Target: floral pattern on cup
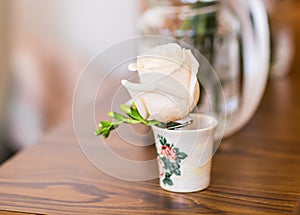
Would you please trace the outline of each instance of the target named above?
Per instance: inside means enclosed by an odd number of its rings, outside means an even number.
[[[160,135],[158,135],[159,143],[160,141],[161,146],[160,150],[158,152],[158,163],[159,173],[161,177],[165,176],[162,180],[163,184],[171,186],[174,185],[172,179],[171,180],[172,175],[175,175],[180,176],[181,174],[180,165],[183,159],[184,160],[187,156],[186,152],[181,152],[178,147],[174,147],[174,143],[170,144],[164,136]]]

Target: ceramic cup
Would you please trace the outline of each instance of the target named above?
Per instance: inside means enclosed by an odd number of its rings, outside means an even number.
[[[214,135],[217,124],[217,120],[211,116],[199,114],[189,114],[193,121],[193,124],[183,129],[171,130],[161,128],[154,126],[152,128],[155,138],[155,143],[157,151],[157,157],[159,172],[160,185],[163,189],[174,192],[193,192],[202,190],[208,187],[210,183],[211,167],[211,161],[213,154],[213,147]]]

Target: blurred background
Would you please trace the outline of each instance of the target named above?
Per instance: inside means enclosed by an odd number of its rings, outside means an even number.
[[[82,69],[95,54],[121,40],[142,34],[160,34],[179,37],[183,33],[189,37],[195,38],[195,32],[190,36],[190,30],[178,28],[178,18],[186,19],[177,14],[172,12],[173,19],[167,18],[163,24],[155,12],[153,17],[153,9],[156,5],[172,8],[179,6],[195,5],[198,1],[178,0],[169,1],[125,0],[32,0],[0,0],[0,163],[19,150],[37,142],[42,135],[59,125],[65,120],[71,118],[73,89]],[[299,25],[300,17],[300,2],[295,0],[265,0],[264,5],[267,10],[270,28],[270,72],[271,82],[289,75],[289,70],[300,58],[299,43],[296,38],[300,38],[300,29]],[[207,36],[206,39],[196,44],[195,40],[188,42],[194,45],[198,45],[200,50],[207,45]],[[197,24],[197,35],[202,33],[198,19]],[[237,0],[234,2],[246,2],[243,0]],[[201,9],[204,5],[198,5]]]

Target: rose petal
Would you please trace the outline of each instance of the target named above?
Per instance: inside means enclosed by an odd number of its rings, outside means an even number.
[[[186,96],[180,97],[178,94],[174,93],[174,89],[166,87],[157,87],[157,85],[149,85],[145,84],[133,83],[122,79],[122,84],[126,87],[133,101],[136,105],[142,117],[146,119],[150,118],[165,122],[174,121],[184,118],[188,113],[190,109],[189,101],[188,101]],[[177,90],[179,87],[177,85]]]
[[[127,89],[130,95],[134,100],[141,115],[145,118],[151,118],[166,122],[173,121],[184,118],[195,106],[199,98],[200,89],[197,77],[199,63],[193,55],[190,49],[182,49],[177,43],[172,43],[160,46],[157,46],[149,51],[147,55],[137,56],[137,63],[130,64],[128,68],[132,71],[138,71],[139,73],[141,84],[133,83],[123,80],[122,83]]]

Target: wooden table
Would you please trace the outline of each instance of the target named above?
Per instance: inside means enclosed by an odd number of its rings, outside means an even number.
[[[95,168],[86,158],[82,152],[76,140],[71,122],[66,123],[48,135],[37,144],[24,150],[0,167],[0,214],[32,214],[146,214],[288,214],[300,210],[300,83],[300,73],[294,72],[287,77],[270,82],[263,101],[255,116],[247,126],[239,133],[223,141],[213,160],[212,179],[211,186],[206,190],[201,192],[186,194],[171,193],[160,189],[157,179],[143,182],[132,182],[120,180],[109,176]],[[146,153],[138,154],[143,160],[148,156],[156,156],[153,147],[146,147]],[[124,147],[121,152],[126,155],[131,153]],[[300,67],[296,64],[294,70]]]

